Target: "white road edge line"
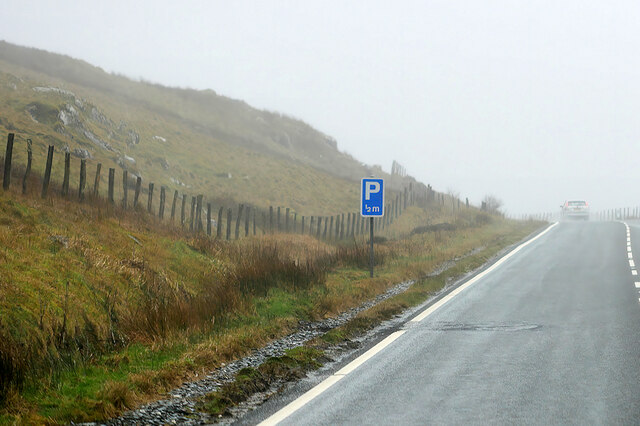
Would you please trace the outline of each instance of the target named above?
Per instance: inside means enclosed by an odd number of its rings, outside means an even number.
[[[630,272],[632,272],[632,275],[636,276],[637,275],[637,271],[634,269]]]
[[[292,414],[328,389],[336,383],[393,342],[407,331],[405,330],[398,330],[388,336],[380,342],[335,373],[266,419],[259,423],[259,426],[275,425],[288,417]],[[490,267],[453,291],[435,304],[428,308],[409,322],[415,322],[420,321],[429,315],[460,292],[492,271],[523,248],[540,238],[553,228],[559,224],[555,222],[535,237],[523,243],[507,254],[500,259]]]
[[[405,330],[400,330],[391,334],[373,347],[348,364],[340,370],[317,385],[295,400],[290,403],[274,414],[258,424],[263,426],[270,425],[275,425],[285,419],[319,395],[321,394],[358,367],[389,345],[407,331]]]
[[[640,282],[635,282],[635,287],[640,289]]]
[[[629,261],[629,264],[631,268],[635,268],[635,264],[633,260],[631,258]]]

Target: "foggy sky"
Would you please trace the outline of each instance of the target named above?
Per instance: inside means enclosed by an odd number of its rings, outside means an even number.
[[[640,159],[640,1],[587,2],[583,0],[555,1],[276,1],[49,1],[3,0],[0,39],[74,56],[109,71],[166,85],[213,90],[227,96],[243,100],[256,107],[282,112],[299,118],[337,139],[339,148],[368,164],[380,164],[388,172],[393,158],[406,167],[408,173],[442,191],[451,190],[477,204],[489,192],[504,200],[506,212],[513,214],[555,211],[565,198],[588,199],[593,209],[639,205]]]

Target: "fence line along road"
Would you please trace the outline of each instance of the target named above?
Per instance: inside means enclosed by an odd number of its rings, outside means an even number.
[[[203,194],[191,195],[190,216],[186,218],[186,205],[189,195],[174,190],[168,222],[192,233],[201,233],[221,239],[224,235],[226,240],[235,239],[252,235],[272,233],[293,233],[312,236],[328,241],[338,241],[366,235],[369,231],[369,222],[365,221],[355,211],[331,215],[300,216],[293,209],[270,206],[267,211],[241,202],[236,209],[226,207],[226,230],[223,218],[225,206],[219,205],[217,220],[212,218],[213,202],[205,200]],[[74,199],[81,203],[103,203],[104,199],[100,197],[102,163],[96,163],[94,168],[93,187],[88,196],[85,192],[87,175],[87,159],[80,159],[77,197],[73,196],[70,186],[73,170],[71,153],[63,151],[64,155],[63,181],[58,192],[50,190],[55,149],[53,145],[48,146],[47,156],[43,175],[39,183],[40,175],[32,174],[32,142],[27,138],[27,162],[22,179],[22,193],[26,195],[29,185],[40,185],[42,198],[55,196],[67,199]],[[395,222],[408,207],[417,205],[423,207],[435,204],[445,205],[447,197],[433,190],[430,185],[415,185],[411,182],[395,194],[385,206],[386,216],[374,219],[374,231],[382,231]],[[122,169],[122,199],[117,202],[115,198],[116,176],[114,168],[108,168],[107,203],[114,208],[144,212],[140,208],[140,197],[145,191],[142,185],[142,178]],[[149,182],[146,191],[147,199],[146,212],[165,223],[166,187],[161,185],[158,206],[154,206],[155,183]],[[8,133],[3,170],[3,191],[10,188],[12,175],[19,172],[12,164],[15,134]],[[468,199],[462,204],[458,198],[448,196],[454,208],[469,207]],[[176,208],[181,198],[180,220],[176,224]],[[202,213],[206,206],[206,227],[203,223]],[[133,188],[133,203],[129,202],[129,190]],[[400,168],[397,173],[406,171]]]

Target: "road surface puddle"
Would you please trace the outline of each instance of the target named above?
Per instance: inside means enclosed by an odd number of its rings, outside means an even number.
[[[522,323],[494,323],[490,322],[484,323],[468,323],[446,322],[437,322],[427,328],[436,331],[496,331],[507,332],[530,331],[540,329],[542,326],[538,324]]]

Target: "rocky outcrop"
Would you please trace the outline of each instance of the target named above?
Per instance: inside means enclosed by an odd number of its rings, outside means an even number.
[[[127,134],[127,142],[128,146],[137,145],[140,141],[140,137],[138,133],[132,130],[129,130]]]
[[[75,127],[81,126],[80,117],[77,110],[71,104],[66,104],[64,108],[59,111],[58,117],[61,122],[66,126],[70,126]]]
[[[77,148],[73,150],[72,154],[76,157],[83,159],[91,159],[92,157],[91,153],[88,150],[84,149]]]
[[[38,86],[40,87],[33,87],[33,90],[37,92],[44,93],[55,93],[71,97],[76,98],[76,95],[72,92],[62,89],[55,87],[44,87]]]
[[[111,127],[113,124],[111,121],[94,106],[91,110],[91,118],[96,122],[102,124],[102,125]]]
[[[85,129],[83,129],[83,135],[92,142],[99,147],[104,149],[108,151],[114,152],[115,151],[111,145],[106,142],[103,141],[95,135],[90,131]]]

